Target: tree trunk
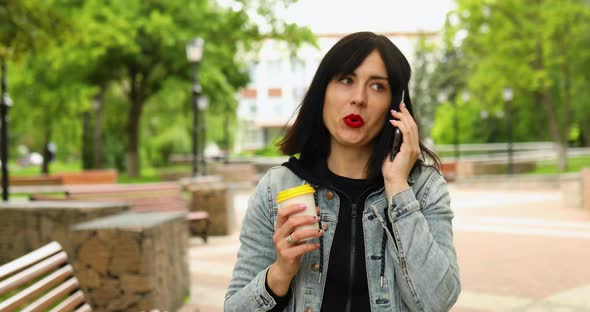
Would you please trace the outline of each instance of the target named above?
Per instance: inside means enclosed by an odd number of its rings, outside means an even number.
[[[566,172],[568,168],[568,155],[567,153],[569,145],[569,134],[571,115],[571,73],[570,68],[568,63],[564,63],[562,67],[563,72],[564,76],[564,98],[563,103],[564,103],[562,124],[563,122],[562,133],[562,142],[563,142],[560,154],[559,168],[561,172]]]
[[[131,72],[131,89],[129,94],[130,106],[128,117],[127,133],[128,137],[127,158],[126,166],[127,168],[127,175],[130,177],[138,177],[140,174],[140,165],[138,149],[139,145],[139,139],[140,135],[139,130],[139,125],[143,102],[143,89],[142,80],[137,72]]]
[[[51,138],[51,133],[50,129],[47,129],[45,133],[45,137],[44,141],[43,150],[42,154],[43,158],[41,170],[41,174],[49,174],[49,164],[51,156],[50,153],[49,149],[49,145]]]
[[[567,141],[563,137],[563,132],[560,128],[559,121],[553,100],[551,96],[550,91],[546,83],[544,78],[541,78],[540,85],[540,91],[542,95],[542,101],[546,111],[548,119],[551,136],[555,144],[558,145],[558,151],[557,155],[558,161],[558,169],[562,172],[567,169]],[[541,39],[537,37],[536,47],[537,57],[534,63],[535,70],[541,71],[545,70],[543,50]],[[563,126],[567,129],[566,125]]]
[[[91,127],[90,121],[91,115],[89,111],[82,112],[82,168],[86,170],[87,169],[94,169],[93,151],[93,147],[90,129]]]
[[[104,98],[107,89],[105,85],[102,85],[98,93],[95,97],[93,102],[95,110],[94,139],[94,168],[103,168],[102,133],[102,122],[103,118]]]

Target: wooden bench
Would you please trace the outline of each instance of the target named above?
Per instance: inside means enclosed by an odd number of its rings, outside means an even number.
[[[78,185],[68,186],[66,192],[65,197],[37,194],[31,196],[31,200],[69,200],[90,201],[113,202],[124,202],[129,203],[133,211],[142,212],[163,211],[167,212],[172,211],[188,211],[187,204],[182,195],[180,186],[176,183],[170,182],[162,182],[158,183],[124,184],[94,185]],[[189,228],[192,234],[200,236],[207,242],[210,223],[209,213],[204,211],[197,211],[195,212],[189,212],[186,217],[189,222]]]
[[[55,177],[59,177],[63,180],[63,184],[68,185],[91,184],[113,184],[117,183],[118,175],[117,171],[112,169],[107,169],[103,170],[86,170],[78,172],[60,173],[54,175]]]
[[[49,175],[40,175],[36,176],[12,176],[8,178],[10,179],[9,184],[11,186],[30,186],[53,185],[63,185],[63,179],[60,177]]]
[[[30,253],[10,262],[0,266],[0,311],[4,312],[15,311],[73,311],[80,312],[92,310],[87,301],[78,281],[74,275],[73,267],[68,262],[67,256],[58,242],[52,242]]]

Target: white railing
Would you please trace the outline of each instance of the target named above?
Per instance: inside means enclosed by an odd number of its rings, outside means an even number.
[[[459,144],[459,159],[465,161],[479,161],[502,162],[507,162],[509,157],[509,143],[490,143],[488,144]],[[527,161],[531,161],[554,160],[558,158],[558,145],[552,142],[529,142],[525,143],[512,143],[512,157],[514,162]],[[447,160],[451,161],[455,159],[455,145],[437,145],[432,148],[437,154],[446,153],[442,160]],[[568,157],[577,156],[590,156],[590,148],[568,148]]]

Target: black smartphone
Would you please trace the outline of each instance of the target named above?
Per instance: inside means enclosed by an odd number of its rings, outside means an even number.
[[[402,141],[402,136],[401,132],[399,128],[395,127],[393,138],[392,149],[390,155],[390,161],[392,162],[399,151],[401,147]],[[399,104],[404,101],[405,90],[402,90],[401,97],[401,98],[398,104],[398,112],[399,110]],[[393,104],[392,107],[394,107]]]

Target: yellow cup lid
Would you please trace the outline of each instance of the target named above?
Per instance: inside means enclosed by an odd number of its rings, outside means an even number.
[[[310,185],[306,184],[303,185],[287,189],[279,192],[277,196],[277,203],[279,203],[288,199],[302,195],[315,193],[315,191]]]

